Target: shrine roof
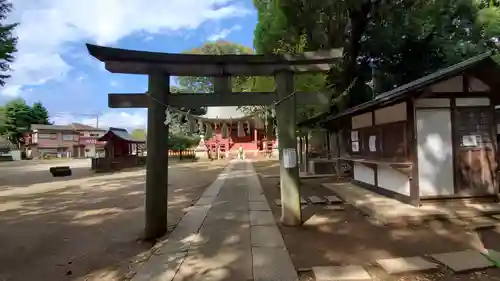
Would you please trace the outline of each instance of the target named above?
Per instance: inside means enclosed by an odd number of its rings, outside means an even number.
[[[145,143],[145,140],[142,140],[134,138],[131,134],[129,134],[127,130],[122,128],[118,128],[110,127],[108,131],[101,137],[97,140],[100,141],[109,141],[113,136],[125,141],[132,143]]]
[[[487,84],[493,88],[500,88],[500,66],[492,60],[492,52],[486,52],[470,58],[454,65],[439,70],[433,73],[383,93],[377,96],[372,100],[350,108],[336,115],[332,115],[327,112],[319,114],[307,120],[300,122],[298,126],[308,126],[318,122],[326,122],[336,120],[342,117],[362,113],[378,107],[385,107],[412,96],[418,93],[427,86],[440,82],[456,75],[468,72],[483,80]]]
[[[299,64],[303,64],[325,62],[330,62],[334,59],[338,59],[342,57],[342,49],[336,49],[320,50],[312,52],[306,52],[299,54],[241,54],[215,55],[193,54],[179,54],[155,52],[132,50],[100,46],[91,44],[86,44],[89,53],[100,61],[137,61],[161,63],[172,63],[187,64],[191,63],[198,64],[223,64],[227,63],[246,64],[274,64],[278,63]]]

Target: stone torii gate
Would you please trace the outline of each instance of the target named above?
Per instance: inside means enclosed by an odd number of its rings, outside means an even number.
[[[297,226],[302,224],[301,214],[298,164],[284,166],[283,149],[296,155],[297,143],[295,121],[295,104],[324,104],[329,102],[329,93],[313,92],[294,92],[293,73],[322,72],[328,71],[334,61],[342,57],[342,51],[337,49],[290,55],[201,55],[160,53],[112,48],[87,44],[87,49],[92,56],[105,63],[105,68],[112,73],[135,74],[149,75],[148,93],[118,94],[109,94],[108,103],[110,108],[148,108],[148,131],[147,138],[148,150],[146,180],[146,192],[145,209],[146,215],[145,238],[150,239],[162,236],[167,230],[168,182],[168,128],[165,124],[165,106],[194,108],[208,106],[270,105],[276,102],[276,115],[278,126],[279,151],[281,162],[280,175],[282,207],[281,221],[284,225]],[[169,92],[170,76],[202,76],[214,78],[214,93],[185,93],[173,94]],[[275,76],[276,92],[252,92],[236,93],[231,90],[231,76]]]

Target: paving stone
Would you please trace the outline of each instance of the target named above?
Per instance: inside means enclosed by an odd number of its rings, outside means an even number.
[[[470,250],[466,250],[466,251],[438,254],[431,255],[431,257],[440,262],[451,269],[456,272],[460,272],[491,267],[493,266],[492,262],[490,261],[480,253],[475,251]]]
[[[406,257],[408,258],[403,258],[381,259],[376,261],[387,273],[391,274],[395,274],[408,272],[419,271],[423,271],[437,268],[437,264],[428,261],[420,257]]]
[[[249,202],[249,207],[250,211],[269,211],[270,209],[270,208],[267,202]]]
[[[490,228],[494,227],[500,223],[498,220],[490,218],[491,217],[471,217],[466,220],[467,222],[467,226],[472,229],[477,229]]]
[[[137,274],[130,281],[171,281],[184,260],[187,253],[183,251],[183,253],[170,254],[166,255],[154,255],[138,269]]]
[[[275,199],[275,203],[277,206],[281,206],[281,200],[279,199]]]
[[[339,211],[343,211],[345,208],[343,206],[333,205],[327,205],[329,206],[324,206],[324,209],[328,210]]]
[[[276,226],[251,226],[251,243],[252,247],[285,247],[283,239],[280,232]]]
[[[209,197],[202,197],[197,201],[195,205],[198,206],[204,205],[208,205],[212,204],[215,200],[215,197],[211,197],[211,196]]]
[[[327,199],[329,203],[342,203],[342,200],[336,196],[326,196],[326,200]]]
[[[312,270],[314,274],[316,281],[359,281],[372,280],[372,278],[364,268],[360,266],[350,265],[346,266],[337,266],[317,267],[313,267]]]
[[[302,197],[300,197],[300,203],[303,204],[307,204],[308,202]]]
[[[248,198],[248,201],[253,202],[267,202],[267,200],[265,196],[261,194],[261,195],[254,194],[250,194]]]
[[[309,200],[314,204],[326,203],[327,201],[325,199],[318,196],[311,196],[310,195]]]
[[[278,248],[252,247],[253,265],[253,281],[298,281],[298,275],[288,253],[285,247]]]
[[[275,225],[276,223],[273,215],[271,211],[250,211],[250,224],[253,225]]]
[[[491,216],[496,219],[500,220],[500,214],[498,214],[496,215]]]

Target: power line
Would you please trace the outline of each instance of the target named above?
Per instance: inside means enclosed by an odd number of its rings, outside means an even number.
[[[98,127],[99,129],[99,118],[102,114],[101,112],[91,113],[77,113],[61,112],[58,112],[54,113],[50,113],[51,117],[59,117],[78,116],[85,116],[95,118],[96,122],[95,124],[97,129]]]

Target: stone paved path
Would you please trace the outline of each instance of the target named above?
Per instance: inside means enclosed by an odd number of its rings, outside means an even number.
[[[211,186],[207,188],[204,194],[185,216],[174,231],[170,234],[169,238],[159,249],[138,271],[132,281],[153,280],[172,281],[197,280],[222,281],[228,280],[257,281],[294,281],[298,280],[297,274],[271,212],[252,164],[249,160],[234,160]]]

